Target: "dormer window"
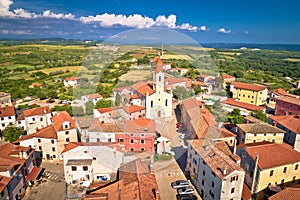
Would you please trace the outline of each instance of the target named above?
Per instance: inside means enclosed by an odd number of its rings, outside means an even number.
[[[69,121],[65,121],[64,123],[63,121],[63,129],[69,129],[70,127],[70,122]]]

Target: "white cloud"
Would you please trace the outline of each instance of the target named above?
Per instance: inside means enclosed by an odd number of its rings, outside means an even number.
[[[0,32],[3,34],[8,34],[23,35],[30,35],[34,34],[30,31],[32,30],[1,30]]]
[[[243,33],[248,34],[249,32],[247,30]]]
[[[135,14],[127,16],[122,14],[117,15],[115,14],[110,14],[106,13],[93,16],[82,16],[77,18],[71,13],[67,14],[61,13],[55,13],[50,10],[46,10],[39,14],[33,12],[29,12],[21,8],[16,9],[10,12],[10,6],[14,3],[13,0],[1,0],[0,5],[0,17],[23,18],[51,18],[60,19],[77,20],[83,23],[97,23],[101,26],[106,27],[110,27],[118,25],[131,28],[138,28],[163,27],[173,29],[179,29],[184,30],[195,31],[199,30],[206,31],[208,30],[206,26],[196,27],[198,26],[193,26],[188,23],[183,23],[180,25],[176,24],[176,15],[172,14],[168,16],[160,15],[154,19],[146,16],[143,16],[139,14]]]
[[[200,27],[200,30],[203,31],[208,31],[209,29],[205,26],[204,25]]]
[[[218,28],[218,33],[222,33],[227,34],[231,33],[231,30],[227,30],[224,28],[220,28],[219,30]]]

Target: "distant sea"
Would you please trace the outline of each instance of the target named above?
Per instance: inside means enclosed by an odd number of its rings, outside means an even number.
[[[239,49],[243,47],[245,47],[249,49],[255,49],[253,48],[268,50],[279,50],[296,51],[300,51],[300,45],[294,44],[259,44],[249,43],[251,44],[243,43],[202,43],[204,44],[199,44],[203,47],[210,48],[229,49]]]

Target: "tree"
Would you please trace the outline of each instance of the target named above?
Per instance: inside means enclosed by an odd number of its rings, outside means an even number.
[[[93,113],[93,111],[94,107],[95,107],[93,102],[91,101],[90,101],[86,103],[85,107],[85,111],[86,115],[92,115]]]
[[[173,94],[177,99],[182,100],[186,99],[193,96],[193,94],[194,96],[193,91],[189,91],[182,86],[180,86],[176,87],[173,91]]]
[[[115,106],[119,106],[121,102],[121,97],[119,93],[116,94],[115,102]]]
[[[97,102],[95,107],[98,108],[107,108],[112,106],[112,101],[110,100],[101,99],[98,101]]]
[[[244,121],[244,117],[240,114],[240,110],[238,109],[233,109],[233,111],[229,113],[226,117],[228,122],[232,123],[233,124],[242,124]]]
[[[4,139],[5,137],[5,141],[13,142],[18,139],[19,139],[20,136],[23,135],[24,132],[23,131],[20,127],[18,127],[15,125],[9,125],[4,129],[3,134]]]
[[[267,122],[268,121],[268,117],[267,116],[263,111],[259,110],[256,110],[250,113],[251,116],[256,118],[264,122]]]

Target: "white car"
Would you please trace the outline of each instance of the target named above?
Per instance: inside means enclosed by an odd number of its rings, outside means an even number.
[[[171,187],[175,189],[177,188],[188,187],[190,186],[189,182],[185,180],[178,180],[176,181],[171,183]]]
[[[190,186],[186,187],[180,188],[177,190],[177,193],[181,195],[184,194],[193,194],[194,193],[194,189]]]
[[[188,137],[190,136],[185,134],[181,134],[180,133],[179,138],[183,139]]]

